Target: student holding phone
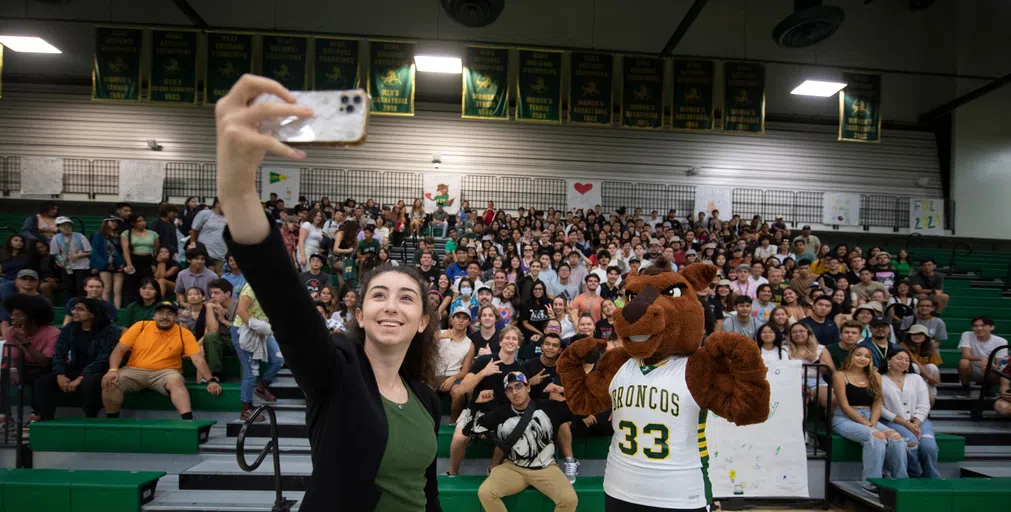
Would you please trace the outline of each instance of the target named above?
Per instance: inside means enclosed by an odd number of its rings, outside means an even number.
[[[265,215],[255,188],[256,174],[266,152],[301,161],[305,153],[257,131],[260,122],[291,116],[306,119],[314,114],[309,108],[294,104],[296,98],[276,81],[245,74],[216,106],[219,199],[230,228],[225,237],[248,282],[261,298],[260,305],[269,318],[282,353],[300,388],[306,394],[307,422],[312,450],[313,474],[300,509],[306,511],[331,510],[440,511],[436,473],[437,434],[441,408],[434,391],[424,383],[434,374],[438,349],[434,337],[435,322],[424,298],[425,285],[415,271],[402,267],[383,267],[363,279],[363,294],[353,313],[355,320],[347,335],[330,333],[292,267],[280,233]],[[250,104],[261,94],[274,94],[282,102]]]

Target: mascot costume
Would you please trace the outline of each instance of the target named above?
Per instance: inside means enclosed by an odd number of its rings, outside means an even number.
[[[720,332],[709,335],[703,347],[704,311],[695,291],[709,286],[718,271],[715,266],[695,262],[679,272],[670,271],[671,265],[661,257],[638,275],[629,276],[626,284],[627,304],[614,314],[615,329],[624,345],[606,352],[606,341],[589,338],[576,341],[563,352],[557,364],[570,410],[579,415],[592,415],[611,409],[614,432],[605,469],[604,484],[607,511],[707,510],[712,501],[705,427],[707,410],[739,426],[764,422],[769,414],[770,388],[757,342],[739,334]],[[603,353],[591,372],[584,371],[583,359],[595,349]]]

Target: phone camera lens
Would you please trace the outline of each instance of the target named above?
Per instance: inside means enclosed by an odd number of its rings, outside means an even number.
[[[341,103],[346,104],[347,104],[349,100],[348,96],[345,95],[341,97]]]
[[[356,96],[353,98],[353,102],[356,104],[360,104],[362,99],[361,96]]]
[[[354,107],[350,105],[349,104],[346,108],[346,112],[350,113],[354,112]]]

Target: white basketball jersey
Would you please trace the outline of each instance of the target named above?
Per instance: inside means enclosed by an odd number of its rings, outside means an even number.
[[[708,455],[705,434],[706,411],[701,409],[692,397],[686,382],[686,369],[688,358],[672,356],[652,366],[644,366],[639,359],[629,359],[613,377],[609,387],[612,404],[614,433],[605,470],[604,489],[609,496],[631,503],[662,508],[689,509],[707,507],[711,501],[711,487],[708,476]]]

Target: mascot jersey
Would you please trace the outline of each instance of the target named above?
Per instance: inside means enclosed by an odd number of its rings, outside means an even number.
[[[691,509],[706,507],[711,503],[711,486],[708,476],[708,455],[704,431],[706,413],[693,398],[686,381],[687,357],[671,356],[650,367],[634,357],[625,362],[611,380],[608,391],[612,402],[614,432],[605,470],[604,487],[606,494],[629,503],[662,508]]]

